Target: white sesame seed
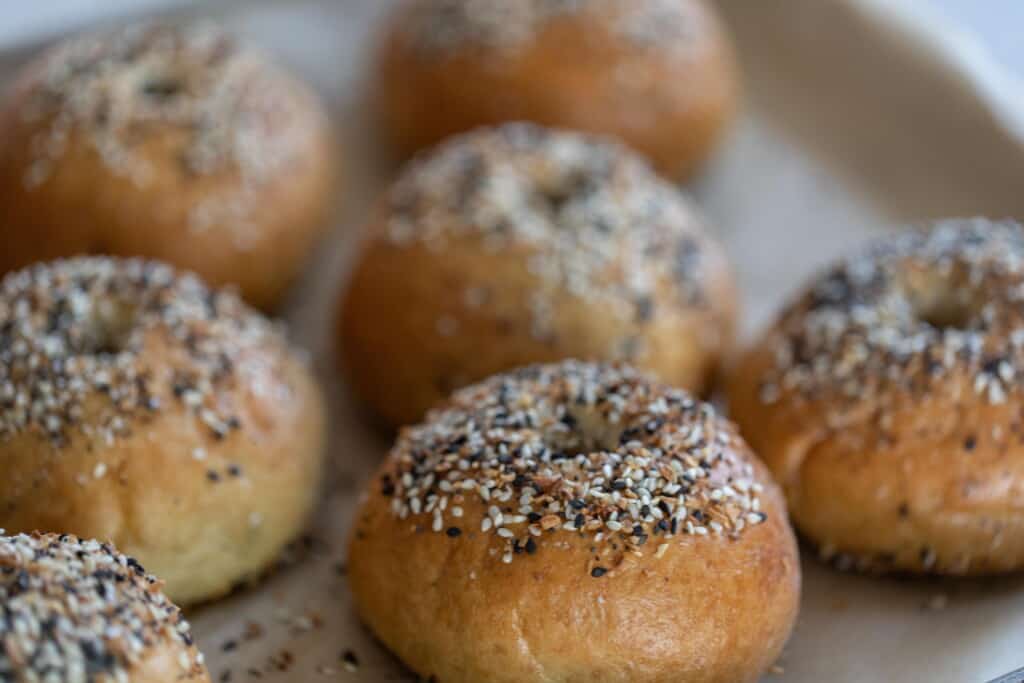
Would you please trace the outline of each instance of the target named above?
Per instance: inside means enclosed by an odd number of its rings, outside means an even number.
[[[424,511],[419,501],[427,500],[425,513],[433,516],[432,529],[443,532],[444,524],[437,516],[445,505],[457,518],[471,515],[462,502],[475,498],[486,506],[479,528],[511,543],[518,537],[511,527],[525,524],[526,534],[517,534],[522,541],[564,531],[589,536],[604,549],[614,537],[615,553],[645,557],[640,545],[653,535],[669,532],[656,524],[672,516],[692,534],[726,533],[722,519],[735,519],[737,504],[752,512],[757,498],[752,485],[741,498],[733,487],[715,482],[750,479],[754,470],[728,439],[719,439],[719,418],[684,394],[669,391],[663,398],[666,407],[648,441],[637,438],[622,440],[615,433],[635,424],[648,425],[650,418],[643,411],[652,403],[644,380],[628,371],[568,362],[517,376],[499,377],[457,393],[447,408],[435,412],[427,424],[404,431],[391,455],[400,473],[389,479],[389,494],[406,506]],[[608,439],[617,446],[610,450],[579,450],[571,440],[592,438],[579,425],[589,424],[588,409],[604,417],[610,400],[624,421]],[[706,526],[691,524],[678,481],[683,474],[691,475],[687,482],[692,513],[705,512]],[[697,431],[704,435],[699,443],[677,438],[676,433],[690,435]],[[590,408],[577,407],[580,395],[589,395]],[[740,525],[730,520],[727,531],[738,534]],[[565,421],[570,406],[578,422]],[[543,547],[560,547],[565,541],[554,540]],[[494,557],[516,556],[508,548]]]

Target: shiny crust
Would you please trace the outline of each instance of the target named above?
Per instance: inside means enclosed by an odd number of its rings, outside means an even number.
[[[1022,308],[1015,294],[1023,280],[1018,260],[1024,252],[1024,233],[1017,224],[976,221],[944,221],[931,230],[894,237],[824,274],[789,307],[737,365],[729,383],[730,411],[744,435],[783,485],[795,525],[830,559],[847,569],[964,575],[993,574],[1024,568],[1024,430],[1017,368],[1021,366]],[[876,311],[884,299],[895,312],[894,334],[872,325],[876,336],[890,346],[886,355],[879,346],[835,341],[824,354],[816,341],[806,342],[809,316],[838,314],[832,321],[848,340],[860,334],[843,320],[854,301]],[[802,364],[787,359],[796,339],[803,339]],[[948,330],[921,321],[938,316],[947,318]],[[861,283],[851,283],[848,275],[861,272]]]
[[[734,533],[659,532],[647,521],[634,528],[626,543],[641,553],[626,552],[617,566],[606,559],[625,547],[609,526],[596,537],[589,522],[572,522],[573,516],[607,515],[591,496],[571,504],[558,516],[580,530],[546,525],[511,554],[505,538],[486,521],[496,515],[475,491],[453,495],[439,529],[429,513],[397,515],[393,496],[400,493],[399,460],[407,447],[427,438],[422,431],[460,423],[453,413],[481,411],[503,388],[514,406],[522,388],[539,397],[536,378],[598,376],[597,405],[602,406],[610,386],[628,386],[622,426],[633,423],[631,395],[670,402],[664,425],[640,441],[685,424],[704,424],[708,443],[716,443],[733,429],[679,392],[670,393],[625,369],[618,370],[568,363],[527,369],[459,392],[448,407],[433,413],[424,426],[406,431],[375,477],[360,508],[350,542],[348,573],[359,613],[376,635],[418,674],[452,682],[585,682],[755,681],[778,655],[794,623],[799,595],[799,559],[780,493],[765,469],[736,436],[727,437],[727,459],[712,467],[713,477],[739,476],[757,484],[761,520]],[[506,512],[504,524],[518,535],[525,524],[509,518],[523,489],[518,487],[509,503],[489,501]],[[512,462],[511,468],[546,468],[543,452]],[[599,470],[583,476],[593,487],[626,492],[627,488],[598,480]],[[429,462],[444,455],[442,450],[422,453]],[[486,433],[485,413],[473,419]],[[639,530],[651,535],[636,546]],[[421,483],[423,497],[432,488]]]
[[[5,207],[0,273],[36,262],[84,254],[152,257],[195,272],[214,285],[236,285],[248,301],[264,309],[276,307],[326,225],[336,178],[333,143],[326,114],[311,90],[278,67],[208,25],[175,27],[142,25],[74,39],[58,46],[28,66],[0,103],[0,187]],[[143,46],[141,56],[104,76],[66,77],[66,64],[97,53],[97,44],[115,50],[136,41]],[[185,106],[175,105],[175,95],[145,95],[145,88],[173,87],[176,78],[197,91]],[[165,45],[169,35],[202,45],[168,54],[153,45]],[[237,148],[222,159],[223,149],[213,149],[238,135]],[[205,59],[229,61],[225,68],[202,65]],[[193,132],[207,125],[216,132],[205,137]]]
[[[341,304],[339,334],[342,363],[357,394],[391,425],[411,424],[456,388],[519,365],[570,358],[628,361],[670,383],[702,393],[708,389],[722,358],[731,346],[737,305],[732,271],[720,246],[706,233],[702,218],[686,198],[654,176],[635,156],[602,140],[528,126],[506,126],[459,136],[406,170],[371,218],[367,243]],[[507,178],[509,168],[516,168],[526,195],[544,193],[542,182],[561,143],[584,159],[581,185],[601,188],[579,202],[585,212],[589,196],[612,197],[593,204],[616,228],[590,235],[593,223],[578,228],[544,216],[538,233],[521,234],[502,225],[536,226],[536,216],[519,214],[520,205],[508,207],[500,191],[468,206],[460,200],[466,159],[479,149],[486,161],[471,177]],[[665,208],[654,220],[632,213],[637,205],[661,203]],[[609,261],[590,262],[586,254],[605,249]],[[569,233],[584,246],[576,250],[560,241]],[[407,201],[420,208],[407,219],[402,208]],[[406,200],[406,187],[437,191],[414,193]],[[569,273],[580,273],[581,283],[566,280]],[[604,178],[590,166],[610,169]],[[396,238],[396,226],[412,234]],[[654,282],[635,288],[633,280]],[[501,245],[489,241],[500,232]],[[657,245],[648,253],[641,245]],[[494,226],[482,223],[496,216]]]
[[[425,52],[415,33],[430,30],[422,24],[442,24],[440,4],[414,0],[403,5],[391,19],[378,51],[374,96],[381,123],[400,155],[406,157],[451,135],[485,125],[521,120],[615,136],[648,156],[660,171],[674,177],[688,177],[713,149],[736,107],[738,80],[732,47],[711,7],[699,0],[592,0],[579,4],[583,9],[556,12],[513,46],[470,38],[441,51]],[[654,19],[664,27],[677,24],[682,35],[647,44],[627,35],[624,28],[638,12],[669,12],[670,19]],[[558,4],[549,0],[516,0],[504,9],[531,13],[530,5]],[[447,5],[471,5],[465,0],[458,0]],[[480,31],[471,27],[467,33],[477,37]]]

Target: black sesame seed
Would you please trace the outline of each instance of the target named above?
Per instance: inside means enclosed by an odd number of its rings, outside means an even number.
[[[454,527],[449,527],[446,531],[447,537],[454,538],[459,537],[462,533],[462,529],[452,526]]]
[[[608,571],[604,568],[599,566],[595,566],[591,571],[591,576],[594,578],[600,578],[604,576]]]
[[[683,489],[698,491],[703,496],[694,523],[718,516],[722,497],[709,495],[729,483],[747,484],[747,474],[720,482],[696,470],[692,487],[679,486],[682,474],[667,457],[685,458],[688,467],[701,466],[714,475],[726,456],[729,436],[718,426],[716,414],[681,396],[651,394],[643,381],[626,372],[600,370],[596,382],[589,366],[565,364],[566,382],[562,384],[562,375],[539,367],[516,373],[479,388],[466,390],[446,411],[453,420],[430,424],[422,431],[400,437],[393,455],[396,468],[378,484],[403,504],[392,506],[395,515],[414,514],[413,527],[426,532],[431,511],[439,506],[473,504],[478,499],[497,516],[530,522],[529,533],[518,538],[488,516],[481,527],[481,534],[502,536],[505,547],[504,563],[540,550],[534,537],[571,530],[592,547],[593,563],[601,570],[650,541],[650,536],[680,529],[676,515],[687,515],[685,507],[678,510],[672,502]],[[608,439],[608,444],[594,443],[594,434],[569,432],[558,424],[575,396],[599,414],[625,415],[627,428]],[[646,430],[664,428],[662,422],[698,429],[705,435],[700,444],[678,442],[654,448]],[[738,501],[743,516],[721,530],[733,536],[742,532],[740,520],[755,524],[752,507]],[[479,453],[477,463],[462,453],[444,453],[444,448],[468,433],[463,449]],[[521,376],[544,382],[537,386],[521,386]],[[662,405],[655,410],[645,410],[655,398]],[[525,423],[535,425],[529,433],[519,431]],[[626,442],[619,448],[612,440],[621,436]],[[495,403],[496,399],[506,401],[507,409]],[[543,430],[554,428],[550,439]],[[607,522],[609,530],[597,533]]]
[[[652,298],[648,296],[637,297],[635,302],[636,312],[636,321],[639,323],[646,323],[652,319],[654,310],[654,303]]]

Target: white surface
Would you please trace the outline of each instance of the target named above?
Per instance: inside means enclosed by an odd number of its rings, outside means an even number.
[[[77,27],[83,22],[103,20],[127,13],[149,11],[182,3],[184,0],[48,0],[29,2],[18,0],[0,0],[0,48],[19,44],[29,40],[51,35]]]
[[[1019,0],[914,0],[946,16],[948,20],[979,36],[998,60],[1024,80],[1024,43],[1021,39],[1021,32],[1024,27],[1024,3]]]
[[[717,226],[741,274],[748,331],[763,321],[808,274],[896,220],[960,213],[1024,216],[1024,148],[1002,123],[1013,115],[1004,103],[996,117],[961,57],[935,51],[944,43],[884,0],[788,0],[783,14],[774,3],[748,0],[717,0],[737,34],[748,76],[748,109],[725,148],[693,190]],[[807,558],[802,616],[781,663],[786,673],[766,679],[797,683],[872,681],[983,681],[1024,664],[1024,578],[979,581],[885,580],[839,574]],[[338,674],[343,680],[412,681],[354,620],[344,580],[334,569],[344,558],[344,538],[357,492],[388,443],[368,428],[340,387],[330,383],[335,471],[316,535],[327,543],[306,561],[283,572],[260,587],[191,615],[199,642],[206,653],[215,681],[230,667],[234,682],[253,680],[246,668],[263,668],[284,649],[297,659],[291,672],[265,675],[268,680],[319,680],[318,666],[341,670],[339,652],[350,647],[364,664],[356,675]],[[330,354],[335,297],[351,257],[372,184],[358,169],[367,160],[357,103],[371,21],[386,9],[386,1],[325,0],[250,7],[230,20],[235,29],[270,48],[320,88],[333,110],[342,136],[351,142],[346,154],[351,180],[335,234],[317,257],[289,315],[300,341],[313,350],[317,369],[328,382],[335,376]],[[266,634],[250,643],[239,638],[249,620],[260,623]],[[298,617],[315,614],[324,625],[307,632]],[[241,642],[236,651],[221,651],[228,639]],[[949,603],[943,610],[930,609],[939,595]]]
[[[962,0],[859,0],[866,6],[923,43],[952,69],[961,71],[977,88],[979,96],[985,99],[1008,127],[1014,130],[1024,141],[1024,40],[1020,40],[1024,27],[1024,2],[1009,3],[992,0],[972,0],[970,6]],[[1014,36],[1011,44],[1008,33]]]

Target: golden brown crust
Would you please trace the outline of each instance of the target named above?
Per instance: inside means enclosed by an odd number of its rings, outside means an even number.
[[[359,511],[350,544],[348,572],[359,613],[376,634],[419,674],[449,681],[633,681],[754,681],[777,657],[794,623],[799,595],[799,560],[780,494],[763,467],[724,420],[682,392],[655,385],[630,369],[567,362],[521,370],[460,391],[420,427],[406,429],[374,480]]]
[[[621,148],[596,139],[524,125],[509,125],[460,137],[408,168],[381,204],[371,222],[370,237],[343,302],[339,322],[343,362],[355,390],[392,425],[413,423],[454,388],[516,366],[571,357],[599,360],[625,360],[654,373],[667,382],[704,392],[731,343],[737,301],[731,271],[721,248],[706,234],[700,217],[686,199]]]
[[[65,535],[37,534],[0,537],[0,606],[0,678],[13,681],[57,680],[90,683],[166,683],[174,681],[209,683],[209,675],[180,610],[163,595],[160,582],[133,559],[117,552],[111,545]]]
[[[88,253],[156,258],[196,272],[214,285],[236,284],[249,302],[266,309],[277,304],[326,224],[334,178],[331,134],[325,112],[307,88],[261,56],[238,45],[219,30],[204,24],[177,28],[160,25],[131,26],[112,33],[82,37],[58,46],[27,67],[0,107],[0,188],[5,200],[4,246],[0,267],[5,272],[39,261]]]
[[[323,452],[325,419],[321,396],[309,372],[267,322],[230,295],[211,293],[192,279],[178,277],[168,267],[146,262],[81,259],[41,266],[7,278],[0,301],[0,318],[19,332],[0,337],[3,367],[0,457],[5,475],[0,486],[0,526],[11,531],[49,530],[111,540],[166,580],[168,594],[183,605],[219,597],[241,582],[256,578],[302,529],[316,499]],[[103,318],[104,301],[124,301],[125,319]],[[57,321],[49,340],[33,327],[48,320]]]
[[[663,173],[688,177],[713,148],[736,106],[738,82],[732,47],[714,11],[700,0],[595,0],[567,3],[556,0],[489,0],[485,2],[412,0],[399,8],[386,30],[378,53],[375,98],[381,120],[400,154],[408,156],[453,134],[486,125],[519,120],[616,136],[648,156]]]
[[[744,435],[783,485],[795,525],[840,565],[865,569],[956,574],[991,574],[1024,568],[1024,439],[1017,367],[1023,367],[1024,313],[1019,300],[1024,235],[1018,225],[955,220],[938,225],[930,232],[911,232],[881,244],[862,257],[844,262],[818,279],[743,358],[730,380],[730,408]]]

